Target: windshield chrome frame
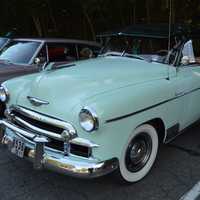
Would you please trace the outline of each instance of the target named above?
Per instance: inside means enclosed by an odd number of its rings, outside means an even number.
[[[40,51],[44,45],[45,43],[45,41],[34,41],[33,39],[33,42],[39,42],[40,44],[36,50],[34,54],[30,60],[28,64],[31,65],[35,64],[34,63],[34,60],[37,56]],[[26,41],[25,39],[24,41]],[[30,40],[30,42],[31,42],[31,41]],[[47,52],[46,53],[47,55]]]
[[[10,39],[9,38],[4,38],[7,40],[2,46],[1,48],[0,46],[0,52],[10,41]]]

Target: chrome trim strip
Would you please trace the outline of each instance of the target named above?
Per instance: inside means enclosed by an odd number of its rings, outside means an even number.
[[[135,115],[139,114],[143,112],[154,108],[164,104],[175,100],[182,97],[194,92],[198,91],[199,89],[200,91],[200,88],[195,88],[195,89],[185,92],[179,94],[175,94],[175,97],[174,97],[170,99],[168,99],[159,103],[153,105],[137,111],[121,116],[106,120],[105,123],[109,123],[121,120]]]
[[[49,142],[48,138],[41,136],[36,136],[33,141],[36,143],[48,143]]]
[[[85,146],[91,148],[96,148],[100,146],[100,145],[94,143],[86,139],[77,137],[77,138],[72,139],[70,142],[72,144],[80,145],[81,146]]]

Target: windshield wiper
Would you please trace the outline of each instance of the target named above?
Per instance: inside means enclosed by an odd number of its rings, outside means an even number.
[[[125,56],[131,58],[142,60],[150,63],[152,62],[152,59],[144,57],[138,55],[132,54],[127,54],[127,53],[122,56]]]
[[[115,51],[111,52],[107,52],[103,54],[99,55],[100,56],[104,57],[109,56],[121,56],[123,55],[119,52],[113,52]]]
[[[123,55],[124,57],[128,57],[142,60],[145,60],[145,58],[137,55],[130,54],[124,53]]]
[[[129,54],[124,51],[125,52],[108,52],[104,54],[99,55],[99,57],[113,56],[124,57],[132,58],[142,60],[149,62],[151,62],[151,60],[149,59],[147,59],[141,56],[133,54]]]
[[[71,64],[64,64],[56,65],[56,63],[52,63],[54,62],[50,63],[44,68],[44,71],[49,71],[53,70],[51,71],[65,68],[73,67],[77,65],[73,63]]]

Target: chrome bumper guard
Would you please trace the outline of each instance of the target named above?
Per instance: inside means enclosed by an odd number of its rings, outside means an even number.
[[[1,128],[0,137],[1,143],[9,148],[13,145],[13,138],[6,134],[6,131],[1,130],[9,129],[15,133],[17,137],[21,138],[28,143],[28,140],[24,136],[33,140],[34,141],[34,145],[28,148],[28,152],[26,156],[30,161],[32,161],[35,169],[39,169],[46,168],[63,174],[70,175],[75,177],[84,178],[94,178],[102,176],[112,172],[113,171],[118,168],[118,159],[116,158],[109,160],[101,162],[84,159],[78,159],[70,155],[69,156],[65,156],[58,152],[52,155],[47,152],[49,151],[45,149],[45,143],[48,143],[48,138],[41,136],[36,136],[32,133],[27,131],[22,130],[5,120],[0,120],[0,124]]]

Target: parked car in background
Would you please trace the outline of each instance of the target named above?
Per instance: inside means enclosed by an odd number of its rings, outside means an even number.
[[[0,38],[0,50],[9,42],[9,38],[1,37]]]
[[[98,43],[94,42],[77,40],[57,39],[13,39],[8,42],[0,52],[0,83],[11,78],[22,75],[33,73],[45,68],[45,67],[49,62],[53,62],[59,65],[59,64],[72,62],[78,60],[91,58],[96,57],[101,47]]]
[[[39,75],[30,75],[8,81],[2,84],[0,91],[0,99],[6,103],[5,119],[0,121],[1,126],[5,128],[2,138],[2,143],[7,146],[14,154],[22,158],[27,158],[33,162],[36,169],[40,169],[44,167],[66,174],[86,178],[92,178],[101,176],[114,171],[116,176],[121,180],[132,183],[140,180],[148,174],[155,161],[160,143],[168,143],[178,135],[187,127],[200,118],[199,104],[200,100],[200,65],[198,57],[200,56],[199,46],[200,36],[200,30],[194,29],[189,30],[185,27],[173,27],[168,41],[169,31],[165,26],[142,26],[136,25],[120,31],[105,35],[107,42],[99,58],[66,65],[52,70],[50,65]]]

